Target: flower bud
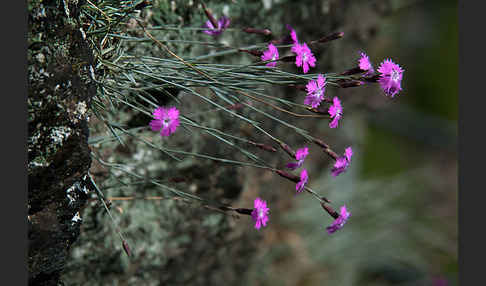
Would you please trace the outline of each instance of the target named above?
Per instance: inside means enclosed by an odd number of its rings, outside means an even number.
[[[261,143],[258,143],[251,141],[248,142],[248,143],[261,149],[267,151],[274,152],[278,151],[272,146]]]
[[[248,27],[245,28],[241,30],[245,31],[243,32],[250,33],[261,34],[267,36],[267,35],[271,35],[272,32],[268,29],[256,29]]]
[[[294,151],[286,144],[282,142],[279,143],[279,144],[282,149],[293,159],[296,159],[295,151]]]
[[[369,77],[362,77],[359,79],[367,82],[378,82],[378,81],[380,78],[380,74],[376,74],[376,75]]]
[[[335,32],[320,38],[321,39],[315,40],[310,42],[310,45],[314,45],[318,43],[324,43],[341,38],[343,37],[344,33],[342,32]]]
[[[347,75],[351,75],[361,73],[364,71],[359,68],[360,67],[357,67],[350,69],[341,73],[340,75],[344,75],[343,76]]]
[[[254,50],[238,49],[238,51],[243,52],[245,52],[257,57],[261,57],[263,54],[263,52],[262,51]]]
[[[122,245],[125,252],[127,255],[128,256],[130,257],[131,256],[131,252],[130,248],[128,244],[124,239],[122,242]]]
[[[287,179],[296,183],[299,183],[300,181],[300,177],[286,172],[281,170],[276,170],[275,172],[281,176]]]
[[[339,214],[330,206],[325,203],[321,202],[321,205],[324,210],[328,213],[335,219],[337,219],[339,216]]]
[[[201,2],[202,5],[205,13],[208,18],[211,22],[213,26],[214,27],[218,27],[218,23],[211,13],[207,8],[204,3]]]
[[[234,209],[237,213],[247,215],[251,215],[252,211],[253,211],[252,209],[242,208],[236,208],[238,209]]]
[[[344,33],[342,32],[337,32],[330,34],[319,39],[315,42],[323,43],[338,39],[342,38],[344,35]]]
[[[341,80],[343,79],[337,81],[339,87],[343,88],[356,87],[360,86],[364,84],[362,81],[350,80]]]

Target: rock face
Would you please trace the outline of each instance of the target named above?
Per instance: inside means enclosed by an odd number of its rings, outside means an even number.
[[[76,20],[78,8],[82,1],[31,1],[27,4],[29,9],[28,24],[28,182],[28,236],[29,242],[28,257],[29,285],[57,285],[70,247],[79,234],[80,221],[77,213],[85,204],[90,187],[86,184],[87,174],[91,164],[90,150],[87,141],[89,134],[87,123],[90,100],[97,90],[90,78],[90,66],[94,59],[85,40],[84,32],[79,27]]]

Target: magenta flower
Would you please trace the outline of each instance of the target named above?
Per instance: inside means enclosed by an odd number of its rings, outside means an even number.
[[[270,62],[266,64],[266,66],[275,67],[277,63],[274,61],[277,60],[279,58],[279,54],[277,49],[274,45],[270,43],[268,46],[268,50],[264,51],[262,56],[261,57],[262,61],[264,61],[271,60],[275,62]]]
[[[159,107],[154,110],[153,115],[154,119],[149,124],[152,130],[155,131],[161,130],[160,132],[161,136],[168,136],[175,132],[179,124],[179,110],[175,107],[167,108]]]
[[[329,123],[329,127],[331,128],[335,128],[338,126],[338,122],[342,116],[342,108],[340,100],[336,97],[334,97],[333,100],[333,104],[329,107],[328,112],[333,120]]]
[[[298,42],[294,42],[294,44],[291,48],[291,51],[295,53],[296,55],[296,59],[295,63],[297,67],[301,67],[302,66],[304,74],[305,72],[306,74],[309,70],[309,66],[314,67],[315,67],[316,59],[306,43],[300,44]]]
[[[348,162],[346,158],[344,157],[339,157],[336,161],[331,172],[332,172],[332,176],[335,177],[339,175],[341,173],[345,171],[348,165]]]
[[[296,32],[288,23],[286,26],[290,31],[290,35],[292,40],[294,44],[299,42],[298,41],[298,40]]]
[[[345,156],[348,162],[352,161],[351,160],[351,158],[353,154],[352,148],[351,147],[347,147],[345,150]]]
[[[381,87],[385,93],[393,98],[398,92],[402,90],[401,85],[402,76],[404,71],[400,66],[394,63],[389,59],[385,59],[381,64],[377,71],[380,73],[380,78],[378,81]]]
[[[307,94],[307,95],[303,103],[309,105],[313,108],[317,108],[320,104],[324,97],[326,83],[326,79],[323,75],[319,74],[317,80],[310,80],[306,86]]]
[[[359,68],[364,71],[366,71],[365,76],[369,76],[374,73],[374,69],[370,61],[369,62],[369,58],[365,53],[361,52],[360,54],[361,56],[359,60]]]
[[[347,168],[350,163],[353,152],[351,147],[346,147],[344,156],[338,157],[331,171],[333,177],[335,177],[344,172]]]
[[[308,173],[306,169],[303,169],[300,174],[300,180],[296,185],[296,191],[300,193],[304,188],[308,181]]]
[[[210,20],[206,21],[205,26],[205,27],[209,29],[210,30],[203,30],[203,32],[209,35],[215,36],[220,34],[228,27],[230,23],[230,19],[224,16],[222,16],[217,22],[217,26],[216,28]]]
[[[269,208],[267,206],[266,201],[263,200],[257,197],[254,201],[254,208],[251,214],[252,218],[255,222],[255,227],[257,230],[261,228],[261,226],[266,226],[266,224],[269,218],[268,217]]]
[[[296,151],[296,158],[297,162],[292,162],[287,164],[286,167],[292,170],[294,170],[301,167],[302,166],[305,159],[309,152],[308,151],[308,147],[303,147],[305,148],[301,148]]]
[[[338,230],[342,228],[347,221],[351,214],[352,213],[348,212],[345,205],[343,205],[340,209],[340,214],[338,218],[336,218],[330,226],[326,227],[327,232],[330,234],[331,234]]]

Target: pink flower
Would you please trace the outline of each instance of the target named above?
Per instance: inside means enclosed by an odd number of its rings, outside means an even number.
[[[303,103],[309,105],[313,108],[317,108],[320,104],[323,99],[324,99],[324,95],[326,83],[326,79],[323,75],[319,74],[317,80],[310,80],[306,86],[307,91],[307,95]]]
[[[331,128],[335,128],[338,126],[338,122],[342,116],[342,107],[340,101],[337,97],[334,97],[333,100],[333,104],[329,107],[328,112],[333,120],[329,123],[329,127]]]
[[[350,163],[353,152],[351,147],[346,147],[344,156],[338,157],[331,171],[333,177],[335,177],[344,172],[347,168]]]
[[[266,226],[266,224],[269,218],[268,217],[269,208],[267,206],[266,201],[263,200],[257,197],[254,201],[254,208],[251,214],[252,218],[255,222],[255,227],[257,230],[261,228],[261,226]]]
[[[353,154],[352,148],[351,147],[347,147],[345,150],[345,156],[348,162],[352,161],[351,160],[351,158]]]
[[[401,85],[402,76],[404,71],[400,66],[394,63],[389,59],[385,59],[381,64],[377,71],[380,73],[380,78],[378,81],[381,87],[385,93],[393,98],[398,92],[402,90]]]
[[[300,44],[298,42],[294,42],[294,44],[291,48],[292,52],[296,53],[296,61],[295,63],[297,67],[301,67],[302,66],[304,74],[305,72],[306,74],[309,70],[309,66],[314,67],[315,67],[316,59],[306,43]]]
[[[292,40],[294,44],[299,42],[298,41],[297,35],[294,29],[288,24],[286,26],[290,31],[290,35]]]
[[[364,71],[366,71],[365,76],[369,76],[374,73],[374,69],[370,61],[369,62],[369,58],[365,53],[361,52],[360,54],[361,56],[359,60],[359,68]]]
[[[303,190],[308,181],[308,173],[306,169],[303,169],[300,174],[300,180],[296,185],[296,190],[299,194]]]
[[[154,119],[149,124],[152,130],[155,131],[161,130],[160,132],[161,136],[168,136],[175,132],[179,124],[179,110],[175,107],[167,108],[159,107],[154,110],[153,115]]]
[[[309,152],[308,151],[308,147],[303,147],[305,148],[301,148],[296,151],[296,158],[297,162],[292,162],[287,164],[286,167],[292,170],[294,170],[301,167],[302,166],[305,159]]]
[[[209,35],[215,36],[220,34],[228,27],[230,23],[230,19],[224,16],[222,16],[217,22],[217,27],[214,27],[214,26],[210,20],[206,21],[205,26],[207,28],[209,28],[209,30],[203,30],[203,32]]]
[[[330,234],[331,234],[338,230],[342,228],[347,221],[351,214],[351,213],[346,210],[346,206],[344,204],[340,209],[340,214],[338,218],[336,218],[330,226],[326,227],[327,232]]]
[[[335,177],[339,175],[340,173],[344,172],[348,165],[348,162],[345,157],[339,157],[336,161],[331,172],[332,172],[332,176]]]
[[[279,58],[279,54],[277,49],[274,45],[270,43],[268,46],[268,50],[264,51],[262,56],[261,57],[262,61],[272,60],[274,62],[270,62],[266,64],[266,66],[275,67],[277,63],[274,61],[277,60]]]

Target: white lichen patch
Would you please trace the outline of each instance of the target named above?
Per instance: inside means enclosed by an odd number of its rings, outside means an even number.
[[[76,213],[71,220],[73,225],[78,222],[82,221],[82,217],[81,219],[79,212],[76,212]]]
[[[39,71],[39,74],[45,77],[49,77],[51,75],[43,68],[42,67]]]
[[[96,81],[94,70],[93,66],[91,65],[90,64],[89,69],[91,78],[95,81]]]
[[[73,185],[69,188],[66,191],[67,195],[66,195],[69,201],[69,205],[71,205],[75,200],[75,190],[76,186],[75,184]]]
[[[34,13],[34,16],[36,19],[45,18],[47,17],[45,8],[42,4],[39,6],[39,10],[38,8],[37,13]]]
[[[55,127],[51,130],[50,135],[50,137],[53,141],[55,145],[60,144],[64,141],[71,135],[73,130],[70,128],[65,126],[61,126],[59,127]]]
[[[68,113],[70,118],[75,124],[79,122],[81,120],[85,120],[83,119],[89,120],[89,116],[87,116],[88,109],[85,101],[82,101],[77,104],[76,105],[74,110],[68,109]]]
[[[87,111],[87,106],[85,101],[81,101],[83,102],[80,102],[77,106],[76,112],[80,114],[80,115],[84,115]]]
[[[43,53],[38,53],[35,57],[37,61],[41,64],[45,63],[45,57]]]
[[[37,167],[48,167],[50,164],[51,163],[46,161],[46,160],[39,156],[40,157],[36,157],[33,161],[29,162],[28,167],[29,170],[31,170]]]
[[[79,188],[77,189],[85,193],[86,194],[88,194],[89,190],[86,186],[84,186],[81,188],[79,184],[80,183],[76,183],[76,187]]]
[[[32,151],[34,146],[37,145],[41,135],[41,132],[37,131],[34,135],[28,138],[28,150],[29,152]]]
[[[67,17],[69,18],[71,16],[69,15],[70,13],[68,5],[68,1],[64,0],[63,1],[64,7],[64,11]]]
[[[82,36],[83,40],[86,40],[86,34],[82,27],[80,27],[79,30]]]

